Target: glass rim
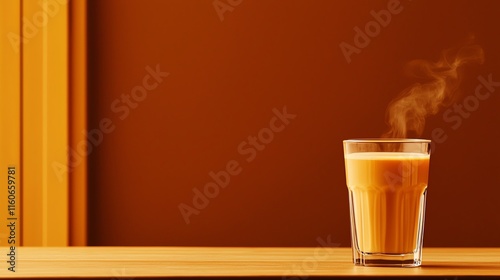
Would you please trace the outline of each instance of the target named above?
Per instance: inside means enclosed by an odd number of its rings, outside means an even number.
[[[344,143],[431,143],[431,140],[425,139],[405,138],[358,138],[354,139],[351,139],[343,140]]]

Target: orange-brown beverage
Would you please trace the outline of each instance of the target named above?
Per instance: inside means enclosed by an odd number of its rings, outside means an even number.
[[[425,140],[395,139],[377,140],[348,140],[344,142],[345,154],[346,179],[350,200],[353,256],[355,264],[366,265],[382,265],[417,266],[421,264],[421,251],[423,235],[425,204],[429,165],[429,142]],[[424,141],[423,143],[413,141]]]

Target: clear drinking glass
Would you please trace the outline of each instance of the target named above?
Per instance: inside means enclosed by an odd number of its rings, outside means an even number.
[[[346,175],[346,181],[349,192],[353,260],[356,265],[371,266],[391,266],[414,267],[421,266],[426,196],[428,181],[431,140],[411,139],[384,139],[356,139],[343,141]]]

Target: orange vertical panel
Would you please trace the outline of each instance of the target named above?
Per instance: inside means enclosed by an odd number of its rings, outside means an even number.
[[[86,151],[86,139],[84,131],[87,131],[87,86],[86,63],[87,59],[86,24],[86,0],[72,0],[70,10],[70,118],[70,146],[74,152]],[[84,152],[83,154],[69,160],[70,206],[70,245],[79,246],[85,246],[87,243],[87,158]]]
[[[0,246],[16,246],[20,245],[20,207],[21,183],[20,176],[21,172],[20,145],[20,128],[21,124],[20,119],[21,109],[20,102],[21,98],[20,75],[21,70],[20,65],[21,44],[20,46],[21,33],[20,24],[21,4],[20,0],[0,1],[0,48],[0,176],[2,180],[2,192],[0,192],[0,221],[6,224],[0,228]],[[12,234],[10,228],[5,226],[11,222],[16,223]],[[14,191],[10,194],[6,191]]]

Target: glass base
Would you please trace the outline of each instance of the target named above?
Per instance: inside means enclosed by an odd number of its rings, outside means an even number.
[[[366,266],[379,266],[402,267],[419,267],[421,264],[421,258],[420,254],[416,253],[400,254],[390,254],[372,253],[354,252],[353,260],[355,265]]]

